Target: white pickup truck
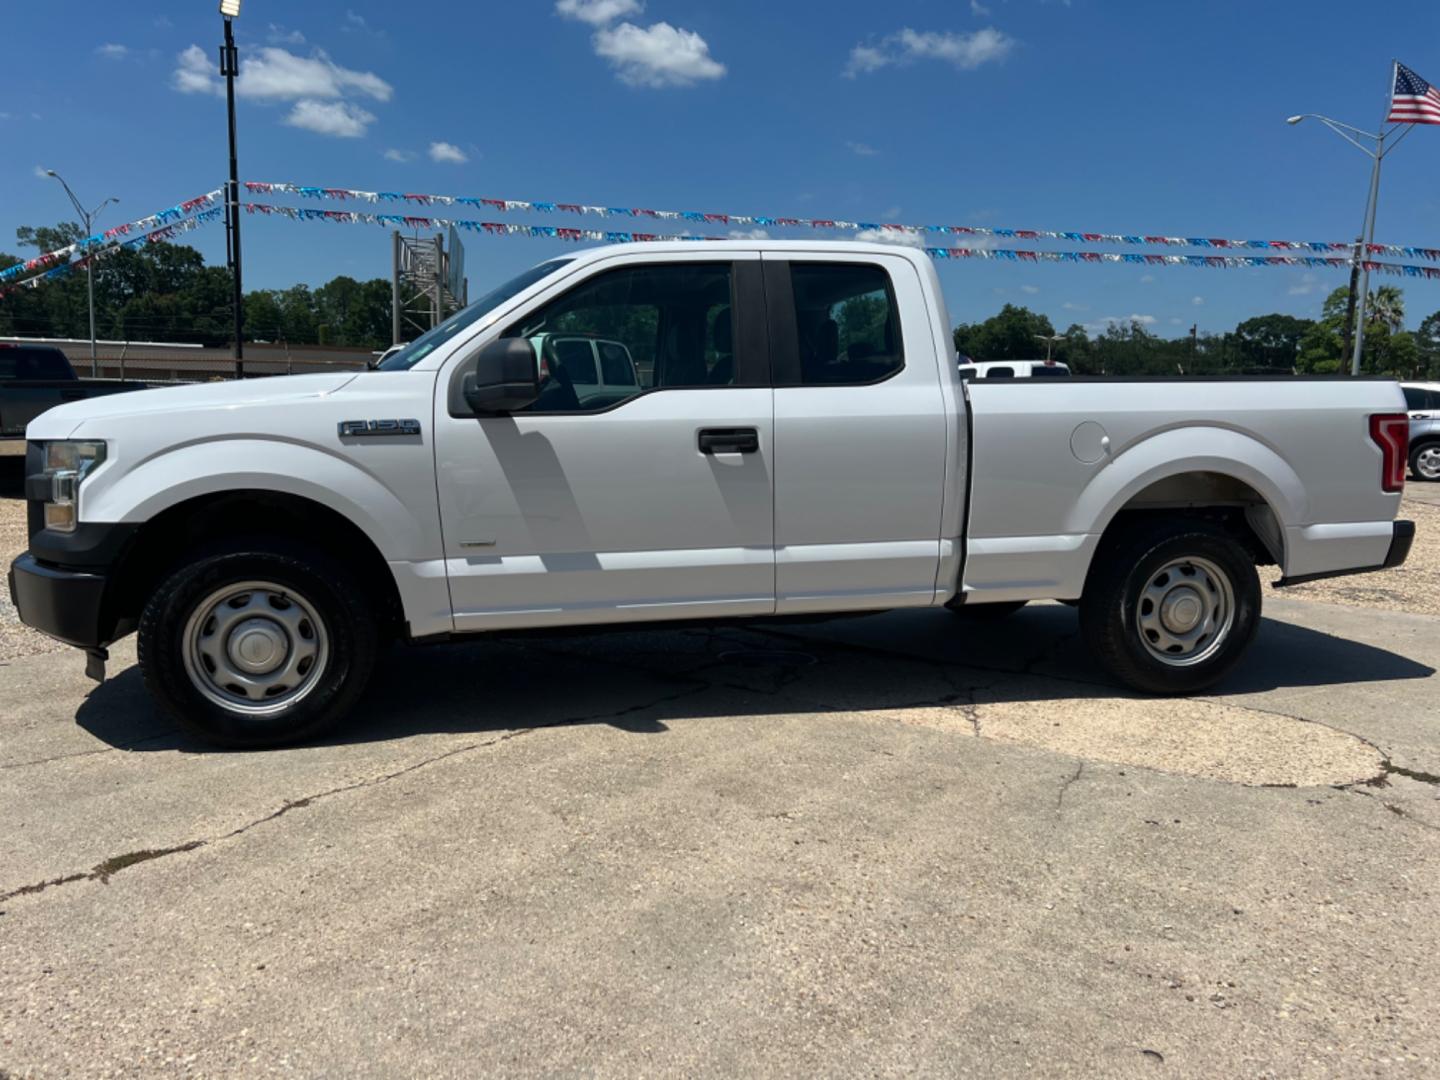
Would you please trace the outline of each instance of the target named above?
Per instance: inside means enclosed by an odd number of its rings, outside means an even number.
[[[9,586],[23,621],[90,654],[89,672],[103,679],[107,645],[138,628],[138,658],[151,693],[182,725],[215,743],[256,747],[311,737],[341,719],[360,697],[385,639],[438,643],[467,635],[671,620],[726,621],[932,607],[1002,612],[1041,597],[1076,603],[1085,637],[1117,680],[1149,693],[1187,693],[1212,685],[1233,666],[1256,632],[1261,604],[1256,564],[1280,564],[1284,583],[1394,566],[1406,559],[1414,526],[1395,520],[1407,465],[1405,400],[1395,382],[1366,380],[1034,379],[962,384],[938,276],[923,252],[857,243],[739,241],[600,247],[533,267],[370,370],[162,389],[65,405],[37,417],[27,429],[30,550],[13,563]],[[633,389],[586,404],[552,343],[580,337],[623,345],[640,374]]]

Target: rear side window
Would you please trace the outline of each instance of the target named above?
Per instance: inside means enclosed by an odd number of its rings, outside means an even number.
[[[593,386],[598,384],[594,353],[590,339],[569,338],[555,340],[555,355],[568,373],[573,383]]]
[[[1440,394],[1418,387],[1402,387],[1406,402],[1407,410],[1416,411],[1431,409],[1437,407],[1437,399],[1440,399]]]
[[[963,366],[959,368],[959,376],[962,381],[968,381],[972,380],[976,377],[977,369],[971,366]]]
[[[1031,368],[1031,377],[1067,377],[1071,374],[1067,368],[1056,365],[1038,365]]]
[[[63,352],[55,348],[26,346],[0,346],[0,379],[15,380],[67,380],[74,377],[72,369]]]
[[[989,369],[984,373],[983,378],[988,379],[1010,379],[1015,377],[1015,370],[1011,367],[1004,366],[1000,367],[993,367]]]
[[[880,266],[848,263],[829,264],[794,262],[790,267],[796,317],[801,385],[861,385],[886,379],[903,368],[903,351],[898,310],[887,273]]]

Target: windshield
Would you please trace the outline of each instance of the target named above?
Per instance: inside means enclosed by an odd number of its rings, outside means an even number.
[[[498,306],[569,262],[568,257],[545,262],[529,269],[483,296],[381,362],[376,369],[387,371],[408,370],[436,349],[450,340],[458,333],[474,324]]]

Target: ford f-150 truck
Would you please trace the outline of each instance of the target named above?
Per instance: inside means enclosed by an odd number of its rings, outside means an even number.
[[[610,246],[534,266],[369,370],[163,389],[60,407],[28,427],[29,550],[11,568],[11,591],[24,622],[89,652],[91,674],[103,678],[107,645],[137,629],[139,662],[151,693],[180,724],[217,744],[259,746],[312,737],[357,703],[386,638],[428,643],[477,634],[680,620],[713,622],[946,606],[959,610],[1048,598],[1074,603],[1095,655],[1120,682],[1150,693],[1184,693],[1211,686],[1234,665],[1255,634],[1262,606],[1256,564],[1280,564],[1284,583],[1398,565],[1407,555],[1414,526],[1396,520],[1407,461],[1405,400],[1395,382],[1362,380],[1095,379],[961,382],[938,276],[923,252],[857,243],[733,241]],[[624,345],[642,374],[634,388],[587,403],[554,343],[585,337]]]
[[[78,378],[65,354],[59,349],[52,346],[0,342],[0,456],[19,456],[24,453],[25,433],[28,423],[41,413],[60,404],[108,394],[144,389],[143,383],[95,379],[83,380]]]

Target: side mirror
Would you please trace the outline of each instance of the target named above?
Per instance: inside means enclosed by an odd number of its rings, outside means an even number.
[[[501,338],[485,346],[477,355],[475,370],[465,376],[462,385],[462,393],[470,409],[477,415],[504,415],[521,409],[535,401],[540,395],[540,375],[535,349],[526,338]]]

